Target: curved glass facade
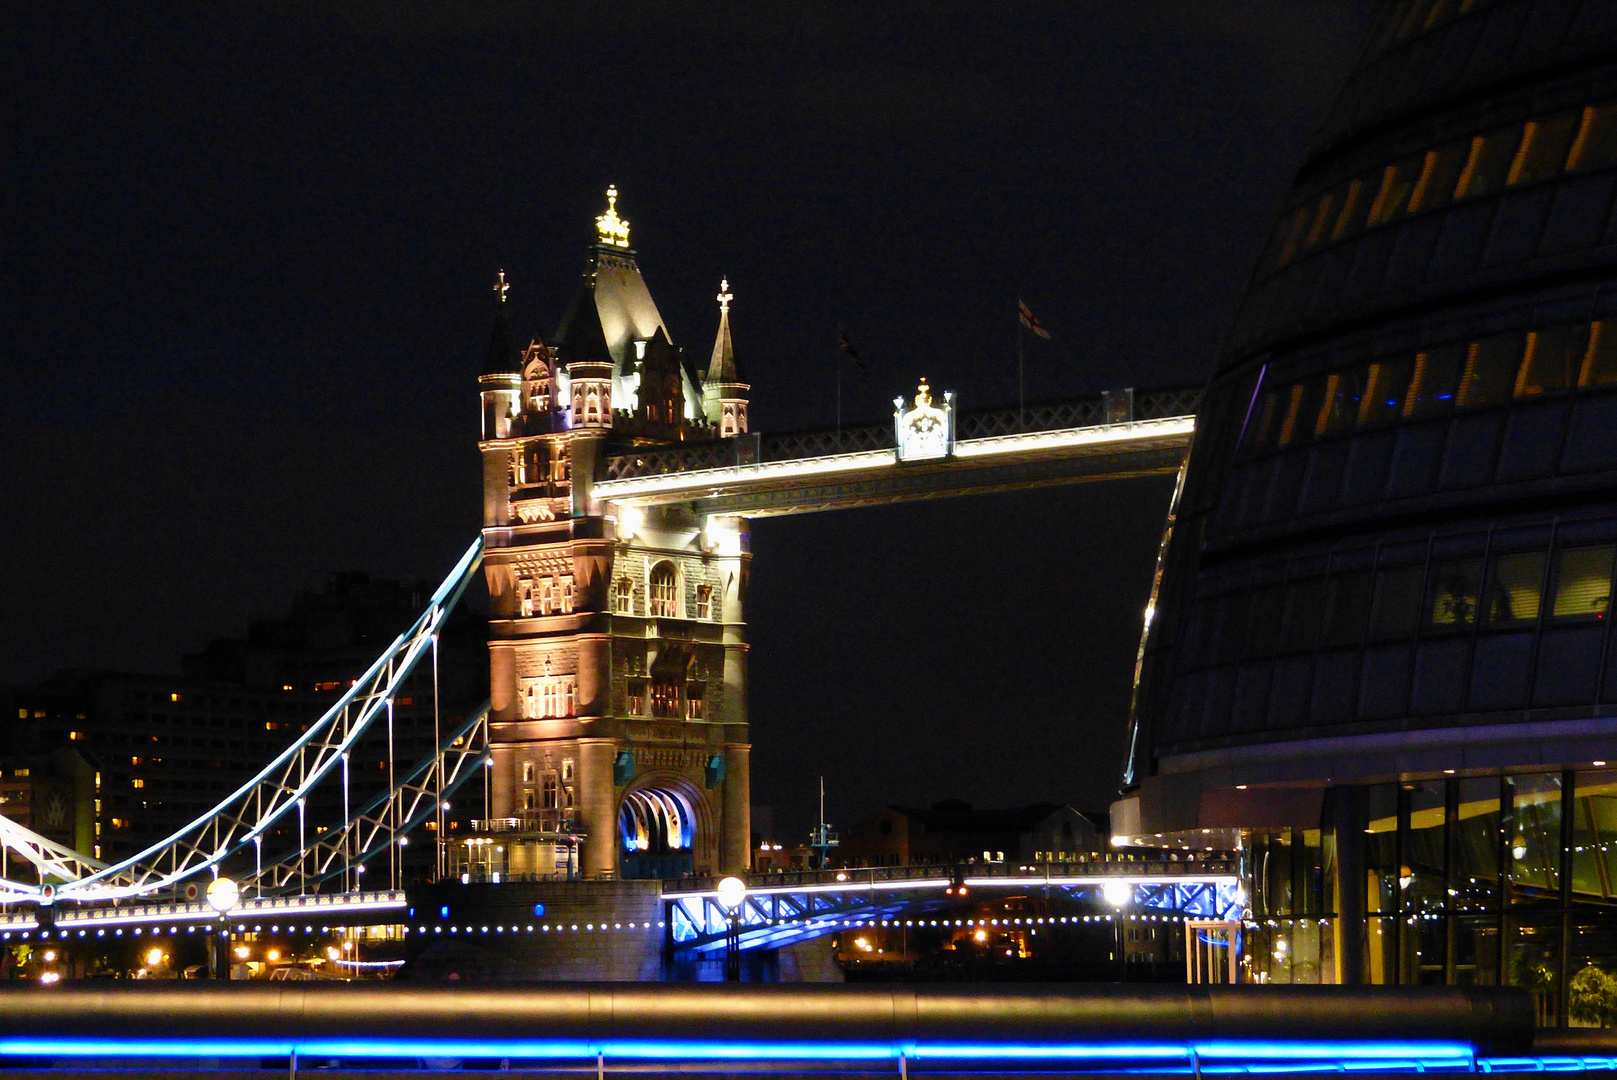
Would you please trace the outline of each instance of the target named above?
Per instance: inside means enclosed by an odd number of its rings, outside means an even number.
[[[1545,1018],[1564,1018],[1581,903],[1608,904],[1612,890],[1575,871],[1575,837],[1597,819],[1606,782],[1576,778],[1617,755],[1617,642],[1609,628],[1617,533],[1617,12],[1611,0],[1391,0],[1376,7],[1368,39],[1276,219],[1202,405],[1141,666],[1126,784],[1113,829],[1144,842],[1232,829],[1283,872],[1285,898],[1254,868],[1252,934],[1280,932],[1279,918],[1312,920],[1309,980],[1494,981],[1511,978],[1512,951],[1533,932],[1555,937],[1555,986]],[[1553,850],[1528,844],[1555,871],[1524,901],[1515,895],[1521,822],[1554,802]],[[1300,954],[1289,942],[1247,951],[1253,977],[1275,975]],[[1492,874],[1461,866],[1479,851],[1492,851]]]

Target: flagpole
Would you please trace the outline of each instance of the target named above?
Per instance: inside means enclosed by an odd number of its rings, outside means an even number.
[[[1018,431],[1022,429],[1024,422],[1024,341],[1023,328],[1019,310],[1016,335],[1017,341],[1018,376]]]

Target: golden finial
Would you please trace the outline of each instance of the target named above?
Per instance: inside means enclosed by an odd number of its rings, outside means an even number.
[[[596,221],[599,243],[624,248],[629,248],[629,234],[630,224],[619,216],[615,208],[618,193],[614,184],[607,188],[608,209],[605,213],[597,217]]]
[[[916,408],[929,406],[931,402],[931,396],[928,382],[924,376],[919,383],[915,399]]]
[[[498,272],[498,280],[493,289],[502,304],[506,301],[506,295],[510,286],[506,281],[503,269]]]
[[[721,310],[721,315],[727,313],[729,305],[734,297],[729,291],[727,278],[721,278],[720,292],[716,298],[720,304]]]

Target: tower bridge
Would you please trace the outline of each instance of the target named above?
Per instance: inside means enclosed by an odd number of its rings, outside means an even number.
[[[336,702],[251,779],[167,838],[108,865],[1,820],[0,935],[83,936],[143,927],[175,933],[227,925],[201,897],[209,875],[233,877],[232,920],[404,921],[402,846],[412,833],[438,846],[437,878],[493,881],[676,879],[658,901],[669,948],[708,949],[714,910],[701,876],[747,872],[751,845],[744,599],[751,566],[748,519],[1179,471],[1192,434],[1197,390],[1117,390],[1015,408],[969,409],[923,382],[912,396],[896,398],[891,423],[769,435],[750,430],[748,384],[732,347],[729,284],[721,285],[718,329],[709,362],[699,366],[673,344],[647,288],[611,191],[582,280],[556,332],[517,349],[506,315],[502,273],[488,358],[481,375],[484,528],[415,621]],[[418,667],[436,672],[437,633],[474,574],[484,574],[490,596],[490,702],[463,722],[440,724],[435,710],[433,752],[415,763],[394,760],[393,705]],[[755,880],[745,944],[759,947],[825,932],[827,911],[854,922],[934,911],[949,901],[951,881],[932,868],[865,871],[865,884],[775,877]],[[1227,918],[1234,902],[1233,869],[1181,864],[1146,873],[1127,863],[1094,863],[984,879],[986,888],[1094,889],[1103,877],[1124,881],[1145,907]],[[351,799],[350,755],[362,741],[387,737],[386,784]],[[482,829],[446,837],[445,800],[466,784],[484,794]],[[309,807],[318,796],[324,816],[340,807],[336,825],[311,825]]]

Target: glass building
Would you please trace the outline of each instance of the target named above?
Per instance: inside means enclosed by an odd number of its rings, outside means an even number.
[[[1312,142],[1263,250],[1203,403],[1166,541],[1136,692],[1123,799],[1114,809],[1114,831],[1131,843],[1241,843],[1247,854],[1246,978],[1259,982],[1518,983],[1536,991],[1545,1023],[1596,1022],[1617,1006],[1617,770],[1617,640],[1609,630],[1617,524],[1617,11],[1614,0],[1382,0],[1343,90]]]

